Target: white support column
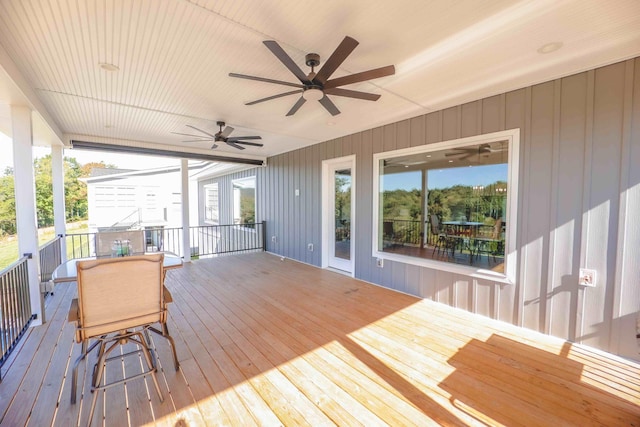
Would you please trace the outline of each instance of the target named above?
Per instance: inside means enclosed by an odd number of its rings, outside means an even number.
[[[64,179],[64,171],[63,146],[51,146],[52,172],[53,202],[55,236],[66,235],[66,219],[65,202]],[[61,256],[62,262],[66,262],[67,253],[66,250],[66,238],[61,239]]]
[[[32,111],[27,107],[11,106],[14,166],[16,220],[19,252],[20,256],[30,253],[32,257],[28,263],[28,272],[32,315],[36,314],[37,318],[31,323],[32,327],[43,323],[43,308],[39,277],[39,256],[34,174],[32,148]]]
[[[190,225],[189,210],[189,187],[188,164],[188,159],[181,159],[181,193],[182,215],[183,241],[183,258],[185,262],[191,262],[191,250],[189,229]]]

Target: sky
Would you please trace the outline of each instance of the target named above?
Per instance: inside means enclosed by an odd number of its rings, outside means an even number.
[[[487,186],[498,181],[507,181],[507,164],[496,164],[470,167],[429,170],[428,175],[428,185],[429,189],[440,189],[458,185],[472,186],[481,185]],[[396,189],[401,189],[408,190],[421,188],[421,171],[414,171],[403,173],[384,175],[384,190],[392,191]]]
[[[140,155],[103,152],[73,149],[64,149],[64,156],[74,158],[81,164],[104,161],[107,164],[111,164],[123,169],[132,169],[137,170],[148,169],[179,164],[180,160],[178,159],[163,157],[156,157]],[[7,167],[13,167],[13,160],[12,139],[1,133],[0,134],[0,174],[2,174]],[[42,157],[50,153],[50,147],[33,147],[33,158]]]

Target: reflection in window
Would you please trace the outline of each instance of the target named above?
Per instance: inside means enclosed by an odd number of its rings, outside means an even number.
[[[507,141],[496,141],[488,143],[461,146],[433,151],[425,151],[394,157],[390,155],[379,160],[379,214],[378,251],[436,260],[504,272],[505,246],[505,232],[507,213],[509,145]]]
[[[255,213],[256,209],[256,197],[255,192],[256,184],[255,177],[249,177],[251,178],[238,179],[233,181],[233,200],[234,204],[233,215],[233,220],[234,224],[247,224],[247,227],[253,227],[255,223],[256,219]]]
[[[205,194],[205,221],[211,222],[215,224],[219,224],[219,202],[218,183],[215,183],[204,186]]]

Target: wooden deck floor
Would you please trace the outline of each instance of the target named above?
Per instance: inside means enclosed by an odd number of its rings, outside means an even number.
[[[169,272],[166,283],[176,300],[170,308],[170,327],[177,344],[182,369],[175,373],[166,341],[154,336],[161,370],[160,381],[166,400],[161,404],[150,381],[135,380],[101,393],[93,424],[114,426],[137,425],[188,426],[211,425],[364,425],[407,425],[640,426],[640,365],[584,347],[571,344],[430,302],[374,286],[338,274],[260,253],[196,261],[182,269]],[[65,321],[70,300],[76,295],[75,284],[61,284],[47,305],[49,323],[31,329],[0,384],[0,425],[5,426],[85,425],[89,409],[88,372],[81,364],[82,396],[76,405],[69,405],[69,372],[80,348],[73,343],[73,326]],[[115,362],[106,369],[112,379],[139,368],[140,360],[130,358],[123,364]]]

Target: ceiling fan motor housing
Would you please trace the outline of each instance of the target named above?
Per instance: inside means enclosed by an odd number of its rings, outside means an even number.
[[[320,57],[318,54],[314,53],[310,53],[305,56],[305,62],[307,66],[311,67],[315,67],[319,65],[320,63]]]

